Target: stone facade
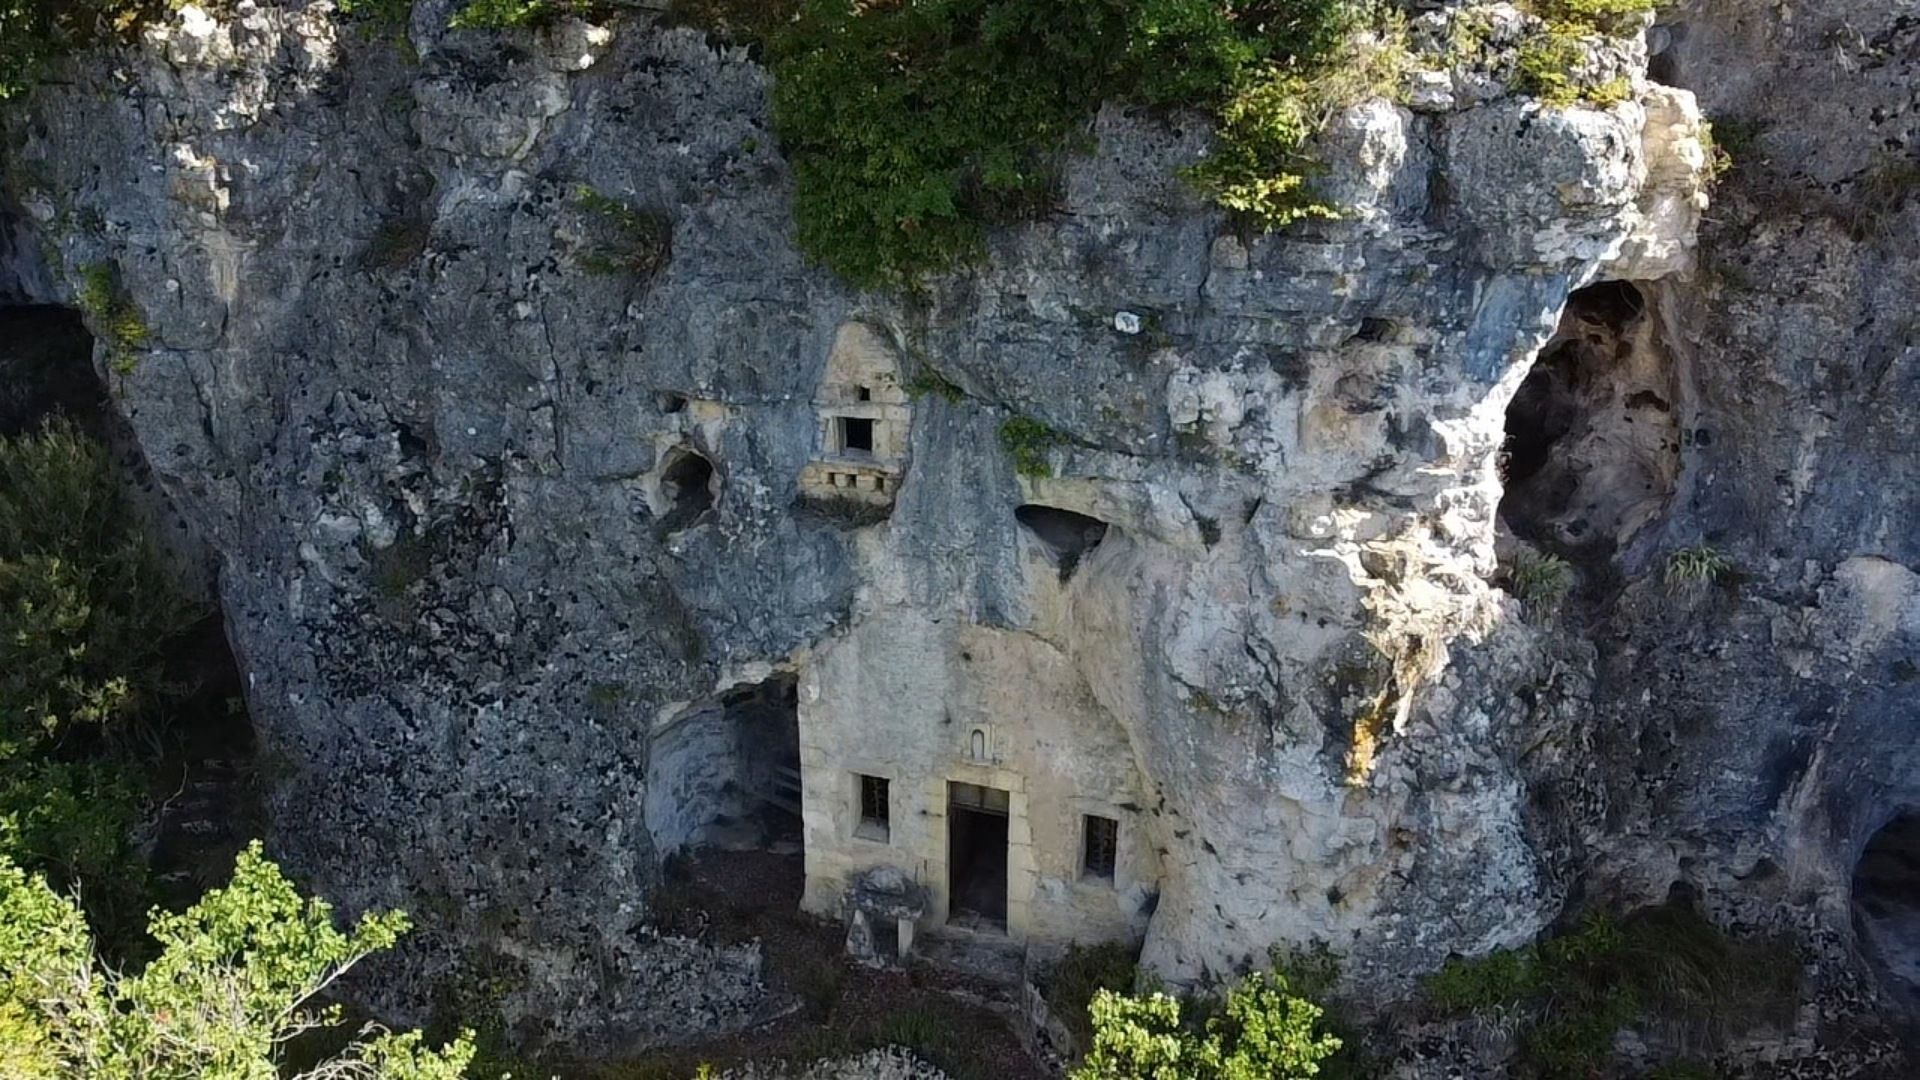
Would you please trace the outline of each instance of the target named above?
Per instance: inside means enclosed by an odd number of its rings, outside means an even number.
[[[954,915],[949,785],[968,784],[1007,793],[1004,932],[1044,955],[1076,942],[1140,939],[1159,888],[1160,870],[1147,823],[1153,814],[1124,731],[1104,712],[1079,673],[1057,647],[1024,635],[896,610],[875,615],[817,652],[802,681],[800,712],[805,797],[806,909],[841,917],[845,888],[856,874],[875,867],[896,867],[927,888],[930,899],[922,925],[937,930]],[[1118,855],[1111,881],[1083,872],[1084,820],[1089,814],[1120,821]],[[887,779],[891,802],[887,834],[862,829],[861,775]],[[1049,577],[1053,570],[1035,555],[1034,576]]]

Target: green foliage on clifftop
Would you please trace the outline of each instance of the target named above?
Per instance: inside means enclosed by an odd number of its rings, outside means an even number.
[[[1311,190],[1305,144],[1324,117],[1316,87],[1346,56],[1346,42],[1379,17],[1367,0],[1059,0],[1041,5],[1018,0],[910,0],[888,4],[807,0],[796,21],[779,27],[769,48],[775,75],[774,121],[794,165],[799,242],[810,255],[854,284],[866,287],[906,285],[978,254],[989,226],[1041,213],[1051,204],[1060,154],[1071,151],[1101,101],[1118,99],[1204,108],[1221,119],[1221,151],[1192,174],[1199,188],[1264,228],[1335,212]]]

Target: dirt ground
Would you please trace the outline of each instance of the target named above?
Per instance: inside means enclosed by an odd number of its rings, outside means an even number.
[[[792,1012],[755,1029],[682,1047],[642,1062],[563,1067],[562,1075],[590,1080],[681,1080],[706,1063],[721,1069],[751,1061],[787,1060],[796,1064],[888,1044],[905,1045],[958,1080],[1045,1080],[1052,1074],[1027,1054],[1006,1020],[989,1005],[1005,1000],[1006,991],[921,964],[904,971],[870,969],[850,961],[843,952],[844,928],[799,912],[804,877],[801,856],[759,852],[710,852],[674,864],[657,900],[661,929],[724,943],[760,938],[765,952],[769,990],[792,1002]]]

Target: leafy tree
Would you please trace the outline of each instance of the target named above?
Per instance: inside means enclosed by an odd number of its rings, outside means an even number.
[[[1322,1064],[1340,1050],[1341,1040],[1321,1030],[1322,1007],[1292,993],[1287,977],[1277,972],[1254,973],[1229,990],[1223,1015],[1210,1018],[1202,1028],[1183,1021],[1180,1001],[1160,991],[1137,997],[1103,989],[1097,992],[1090,1008],[1094,1032],[1093,1046],[1071,1080],[1302,1080],[1320,1075]]]
[[[126,839],[140,805],[145,765],[141,754],[121,747],[135,722],[152,715],[183,689],[167,677],[168,648],[202,613],[169,583],[159,556],[138,528],[105,449],[67,422],[55,420],[40,433],[0,440],[0,855],[51,877],[63,889],[82,885],[96,926],[111,939],[121,933],[120,918],[146,906],[142,870]]]
[[[142,19],[165,7],[156,0],[0,0],[0,101],[24,91],[48,62],[65,52],[129,32]]]
[[[336,928],[326,902],[302,898],[255,843],[238,857],[232,881],[180,914],[155,913],[149,927],[160,954],[137,974],[118,973],[97,963],[81,911],[11,863],[0,858],[0,1074],[27,1080],[82,1076],[96,1080],[277,1080],[284,1046],[303,1031],[340,1024],[339,1008],[313,1006],[314,999],[366,955],[390,947],[409,925],[402,913],[367,914],[346,933]],[[425,1048],[418,1031],[398,1035],[369,1028],[333,1058],[300,1074],[301,1080],[458,1080],[474,1053],[465,1033],[440,1051]]]

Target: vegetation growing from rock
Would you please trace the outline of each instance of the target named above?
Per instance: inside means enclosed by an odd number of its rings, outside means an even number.
[[[570,0],[473,0],[450,18],[448,25],[452,29],[505,30],[539,25],[566,13],[584,11],[588,5]]]
[[[998,430],[1001,444],[1011,457],[1017,474],[1032,478],[1048,478],[1054,475],[1049,455],[1052,448],[1063,441],[1061,434],[1042,422],[1023,416],[1015,416],[1004,421]]]
[[[1230,989],[1220,1012],[1199,1024],[1183,1016],[1183,1003],[1162,991],[1135,996],[1103,989],[1096,992],[1090,1007],[1093,1041],[1083,1063],[1071,1075],[1073,1080],[1274,1080],[1292,1080],[1319,1076],[1322,1065],[1341,1049],[1341,1040],[1323,1030],[1321,1007],[1295,993],[1287,977],[1279,972],[1253,972]]]
[[[66,422],[53,422],[41,433],[0,440],[0,855],[71,889],[83,885],[90,913],[111,939],[146,902],[143,872],[127,838],[144,786],[143,752],[136,748],[145,721],[183,689],[168,677],[168,647],[201,616],[168,582],[158,554],[139,532],[104,448]]]
[[[166,4],[151,0],[0,0],[0,101],[26,90],[47,64],[68,51],[125,35],[142,20],[165,9]]]
[[[1569,591],[1573,581],[1573,568],[1565,559],[1553,554],[1523,553],[1516,557],[1508,573],[1509,586],[1513,595],[1535,613],[1548,613],[1557,607]]]
[[[1311,189],[1305,145],[1327,112],[1319,81],[1345,59],[1345,42],[1378,15],[1366,0],[1075,0],[1041,5],[1014,0],[941,0],[872,6],[848,0],[807,0],[795,22],[781,26],[772,45],[775,124],[794,163],[799,243],[814,258],[860,287],[906,285],[978,254],[989,225],[1038,213],[1050,204],[1059,156],[1103,99],[1212,109],[1221,119],[1220,151],[1192,174],[1201,189],[1264,228],[1336,212]]]
[[[1664,581],[1670,589],[1678,590],[1729,580],[1734,572],[1734,565],[1728,557],[1711,546],[1700,545],[1676,550],[1669,555],[1664,572]]]
[[[256,844],[239,856],[230,885],[211,891],[184,913],[154,913],[149,929],[159,954],[135,974],[99,964],[81,912],[38,879],[0,858],[0,1071],[23,1080],[84,1077],[154,1080],[267,1080],[280,1075],[288,1041],[303,1033],[340,1024],[341,1010],[313,1004],[329,985],[368,954],[389,948],[409,926],[402,913],[368,914],[344,934],[334,926],[331,907],[317,899],[303,900]],[[438,1051],[425,1048],[418,1032],[395,1035],[370,1028],[330,1060],[298,1074],[297,1080],[360,1078],[367,1080],[458,1080],[474,1051],[465,1035]]]
[[[673,226],[670,218],[661,211],[637,208],[585,185],[576,190],[575,205],[594,221],[602,238],[592,242],[579,258],[579,267],[591,274],[607,276],[624,274],[646,279],[663,269],[670,257]]]
[[[1612,1058],[1615,1034],[1626,1027],[1653,1030],[1662,1036],[1660,1044],[1694,1055],[1709,1055],[1734,1035],[1790,1015],[1798,994],[1800,964],[1789,948],[1772,940],[1735,940],[1682,903],[1674,902],[1618,920],[1597,913],[1567,934],[1518,949],[1499,950],[1479,959],[1452,961],[1425,983],[1430,1002],[1443,1013],[1504,1017],[1519,1026],[1522,1075],[1548,1080],[1598,1075]]]
[[[1603,108],[1626,99],[1632,90],[1624,78],[1596,79],[1583,71],[1589,41],[1595,37],[1618,36],[1638,28],[1641,19],[1656,8],[1655,0],[1535,0],[1527,7],[1544,22],[1541,30],[1521,45],[1517,61],[1518,86],[1553,107],[1567,107],[1583,102]]]
[[[112,264],[102,262],[83,267],[76,290],[76,301],[88,317],[94,331],[105,344],[109,365],[120,374],[130,374],[138,362],[139,352],[149,341],[151,333],[138,307],[120,284],[116,269]]]
[[[1055,966],[1046,982],[1046,999],[1055,1016],[1066,1026],[1082,1046],[1090,1046],[1094,1035],[1089,1007],[1099,991],[1126,993],[1133,988],[1137,973],[1136,951],[1117,942],[1091,946],[1073,945]]]

